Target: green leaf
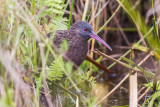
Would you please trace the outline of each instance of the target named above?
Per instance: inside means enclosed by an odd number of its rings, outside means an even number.
[[[155,36],[155,40],[159,42],[159,38],[158,35],[156,22],[155,18],[153,18],[153,28]]]
[[[133,45],[133,49],[135,49],[145,52],[149,51],[148,50],[148,48],[136,43],[134,44]]]
[[[62,76],[63,78],[63,72],[65,68],[64,69],[64,64],[62,56],[60,56],[56,59],[55,59],[47,71],[47,79],[49,79],[51,81],[60,80],[61,78]]]
[[[66,52],[68,49],[68,44],[67,40],[63,40],[60,46],[60,49],[62,53]]]
[[[153,88],[153,82],[148,82],[150,83],[144,84],[147,88],[148,87]],[[160,81],[157,82],[156,90],[160,90]]]
[[[53,1],[49,0],[46,0],[45,3],[45,5],[49,8],[45,11],[48,13],[62,14],[65,12],[63,12],[64,4],[63,2],[62,4],[62,0],[51,0]]]
[[[69,74],[71,74],[73,68],[73,64],[71,62],[67,62],[66,65],[66,69]]]

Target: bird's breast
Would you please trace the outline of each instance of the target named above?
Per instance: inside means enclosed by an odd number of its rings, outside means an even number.
[[[68,50],[66,51],[65,52],[63,57],[67,60],[71,60],[69,61],[73,62],[74,66],[76,67],[76,66],[78,67],[84,60],[87,54],[88,50],[88,41],[83,38],[81,38],[83,37],[77,34],[74,33],[76,32],[69,31],[71,32],[65,31],[57,31],[53,41],[54,46],[57,51],[61,53],[60,51],[60,47],[63,41],[63,40],[67,40],[68,46]]]
[[[88,50],[88,42],[82,38],[78,38],[74,39],[74,41],[70,41],[69,45],[68,50],[65,54],[72,62],[78,66],[83,62],[86,57]]]

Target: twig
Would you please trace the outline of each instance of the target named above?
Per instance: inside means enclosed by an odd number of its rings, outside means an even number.
[[[72,11],[72,15],[76,17],[80,20],[81,18],[79,15],[73,12]],[[65,11],[66,14],[70,14],[70,11],[66,10]]]
[[[90,56],[92,60],[93,58],[93,51],[92,53],[93,49],[94,51],[95,39],[92,39],[91,44],[91,49]],[[92,13],[96,12],[95,11],[94,1],[92,1]],[[94,32],[96,27],[95,24],[95,20],[93,20],[92,25]],[[90,65],[90,71],[92,71],[92,62]],[[92,14],[92,17],[94,17],[94,14]],[[87,58],[87,57],[86,56],[86,58]],[[89,60],[89,57],[88,58]]]
[[[115,11],[110,17],[103,25],[103,27],[102,25],[96,33],[98,34],[101,30],[103,30],[104,27],[109,23],[119,10],[121,6],[119,5],[116,9]]]
[[[117,26],[120,30],[120,32],[121,34],[128,46],[130,46],[130,43],[123,30],[122,29],[121,25],[120,25],[116,16],[112,19],[114,19]],[[110,7],[112,6],[109,6],[112,14],[114,13],[112,8]]]
[[[101,12],[107,5],[110,1],[111,0],[108,0],[103,6],[97,14],[91,19],[89,23],[91,23]]]
[[[94,50],[93,52],[102,56],[108,58],[113,61],[120,64],[124,67],[128,68],[128,69],[142,73],[143,73],[147,76],[152,77],[150,78],[154,78],[154,75],[156,75],[152,73],[147,71],[142,68],[138,66],[137,67],[133,67],[127,64],[113,58],[103,53],[98,50]],[[143,59],[145,60],[141,60],[144,62],[151,54],[151,53],[145,58]]]
[[[138,92],[139,95],[141,92],[142,91],[147,87],[143,86]]]
[[[138,98],[138,102],[139,101],[147,94],[150,89],[149,86],[144,93]]]

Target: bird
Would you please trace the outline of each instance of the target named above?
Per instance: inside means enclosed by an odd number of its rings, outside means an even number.
[[[53,45],[56,51],[61,53],[60,49],[63,41],[66,40],[68,45],[68,49],[64,52],[63,53],[63,58],[68,61],[72,62],[75,68],[77,68],[85,59],[87,55],[88,51],[88,41],[90,38],[94,38],[95,39],[101,43],[109,49],[112,50],[112,48],[104,41],[93,31],[92,26],[88,23],[84,21],[77,21],[79,22],[75,22],[68,30],[57,30],[54,36],[53,43]]]

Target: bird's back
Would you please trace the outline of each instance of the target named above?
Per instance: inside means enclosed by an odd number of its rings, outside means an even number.
[[[67,36],[68,34],[67,30],[57,30],[55,35],[54,38],[53,42],[54,46],[56,49],[56,50],[60,48],[60,46],[63,41],[63,40],[67,40],[66,34]]]

